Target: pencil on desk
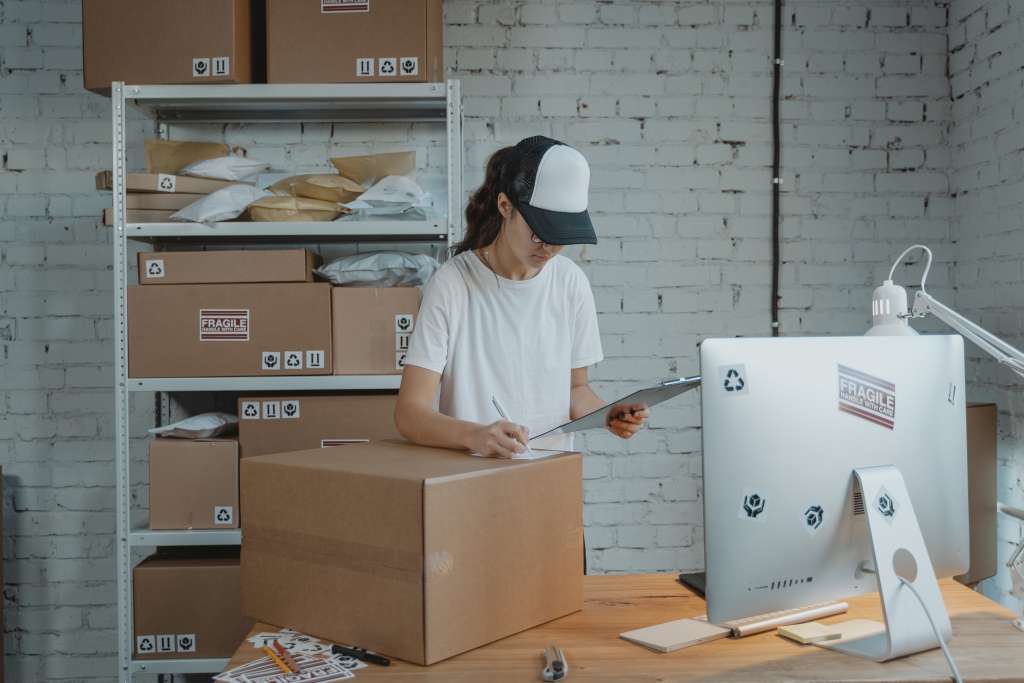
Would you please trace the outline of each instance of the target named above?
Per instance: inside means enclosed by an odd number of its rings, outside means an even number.
[[[290,667],[293,673],[297,673],[301,672],[301,669],[291,655],[277,640],[273,640],[273,647],[288,667]]]
[[[287,674],[296,673],[290,669],[286,663],[282,660],[272,648],[265,646],[261,649],[264,653],[282,672]]]

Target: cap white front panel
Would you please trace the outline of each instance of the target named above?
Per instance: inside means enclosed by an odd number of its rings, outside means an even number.
[[[566,145],[555,145],[548,149],[539,164],[532,195],[528,203],[535,208],[568,213],[578,213],[586,210],[588,206],[588,193],[590,173],[589,166],[582,154],[573,148]]]

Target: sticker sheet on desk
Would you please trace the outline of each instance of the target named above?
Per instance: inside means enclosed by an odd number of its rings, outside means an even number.
[[[276,641],[291,654],[302,671],[296,674],[283,674],[269,658],[263,657],[216,676],[214,680],[223,683],[324,683],[346,680],[356,676],[353,672],[366,667],[366,663],[350,657],[333,655],[329,644],[307,635],[288,629],[276,632],[261,632],[248,638],[248,642],[256,649],[269,646]]]
[[[355,674],[338,658],[327,656],[306,654],[293,657],[300,669],[299,673],[285,674],[267,656],[215,676],[214,680],[223,683],[327,683],[355,678]]]

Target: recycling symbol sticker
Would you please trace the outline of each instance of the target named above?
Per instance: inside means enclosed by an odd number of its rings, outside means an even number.
[[[285,351],[285,367],[290,370],[298,369],[302,369],[303,361],[303,351]]]
[[[157,189],[161,192],[170,192],[172,193],[176,191],[176,178],[174,175],[162,174],[158,174],[157,183]]]
[[[380,76],[394,76],[397,71],[397,58],[393,57],[385,57],[379,59],[379,72]]]
[[[165,278],[165,273],[164,263],[163,259],[150,259],[145,261],[146,276],[150,278]]]
[[[140,654],[144,654],[154,652],[156,648],[155,643],[155,637],[151,635],[143,635],[137,637],[137,650]]]
[[[241,411],[243,419],[259,419],[260,413],[259,401],[243,401]]]
[[[233,506],[214,506],[214,523],[218,525],[229,525],[233,523]]]
[[[730,395],[738,395],[748,393],[748,384],[746,371],[744,365],[719,366],[719,379],[720,385],[725,392]]]

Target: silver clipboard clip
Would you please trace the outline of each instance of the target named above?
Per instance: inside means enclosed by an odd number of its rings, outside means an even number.
[[[560,648],[551,643],[544,651],[545,665],[542,675],[544,681],[560,681],[565,679],[568,674],[569,668],[563,652]]]

